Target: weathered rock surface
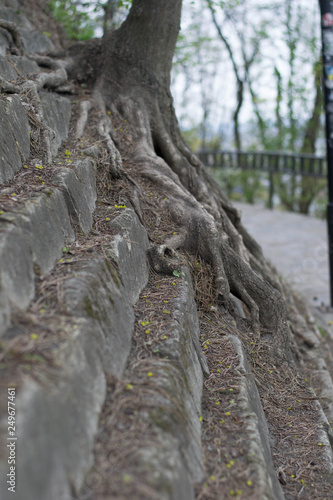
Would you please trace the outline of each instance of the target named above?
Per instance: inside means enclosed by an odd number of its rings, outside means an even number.
[[[30,128],[25,109],[21,103],[20,98],[16,95],[4,97],[0,102],[0,134],[1,138],[0,147],[0,184],[12,179],[16,172],[21,168],[23,163],[29,155],[30,149]]]
[[[44,114],[44,123],[53,130],[54,134],[51,143],[51,149],[52,157],[56,155],[62,142],[68,137],[69,124],[71,115],[71,109],[70,102],[67,98],[48,92],[39,92]]]
[[[55,48],[53,43],[47,34],[41,33],[37,31],[26,28],[20,28],[19,32],[22,39],[24,51],[29,54],[40,53],[47,53],[51,51]]]
[[[71,500],[73,492],[77,491],[83,480],[84,475],[92,465],[92,447],[100,410],[105,394],[105,379],[103,371],[101,351],[102,347],[102,334],[94,321],[77,319],[74,324],[63,322],[62,335],[66,340],[57,350],[55,367],[46,370],[40,382],[27,377],[22,382],[16,403],[17,424],[19,439],[16,465],[19,476],[15,496],[19,500]],[[0,474],[3,479],[8,472],[8,465],[2,452],[0,464]],[[6,500],[12,498],[13,494],[6,489],[1,492],[1,499]],[[6,436],[7,421],[2,419],[0,426],[2,437]]]
[[[247,445],[249,463],[256,469],[256,477],[260,486],[261,496],[261,500],[282,500],[285,498],[274,468],[270,446],[270,436],[260,399],[253,375],[240,340],[235,335],[230,335],[229,337],[239,357],[239,363],[238,370],[243,376],[240,382],[240,392],[237,398],[239,407],[246,417]]]
[[[73,168],[61,168],[60,171],[53,180],[54,183],[59,185],[63,192],[69,213],[73,220],[81,229],[87,235],[92,227],[94,209],[97,195],[96,190],[95,163],[87,158],[73,165]]]
[[[39,68],[36,62],[23,56],[16,56],[14,55],[9,57],[9,61],[10,61],[14,64],[17,69],[18,73],[23,76],[25,76],[39,72]]]
[[[8,31],[3,28],[0,28],[0,55],[4,57],[5,56],[6,56],[7,49],[11,46],[12,42],[12,38]]]
[[[0,55],[0,72],[1,76],[7,80],[14,80],[17,78],[17,74],[14,68],[13,67],[7,60],[3,55]]]
[[[131,347],[131,337],[134,327],[134,315],[128,288],[120,283],[117,271],[104,257],[87,259],[75,265],[74,277],[67,280],[63,287],[63,303],[68,316],[58,318],[56,327],[61,329],[61,342],[55,338],[56,347],[54,352],[55,366],[46,371],[40,381],[23,378],[17,401],[17,411],[21,445],[18,466],[20,470],[20,479],[16,495],[19,500],[47,500],[70,499],[72,490],[77,491],[82,484],[84,476],[92,464],[92,450],[99,414],[105,393],[105,372],[120,377],[123,370]],[[130,226],[136,229],[125,234],[134,243],[140,244],[136,240],[141,237],[135,213],[127,211],[126,219],[133,218]],[[142,270],[143,266],[136,267],[124,256],[123,265],[128,266],[133,275]],[[137,294],[145,286],[146,280],[137,281]],[[0,461],[0,473],[5,477],[6,461]],[[6,435],[6,421],[2,420],[1,426],[2,434]],[[3,499],[10,498],[11,493],[5,491]]]
[[[132,333],[134,328],[134,318],[133,309],[126,299],[127,290],[121,286],[116,272],[109,263],[102,258],[97,258],[84,263],[76,268],[77,278],[69,279],[64,286],[63,298],[68,314],[94,319],[101,327],[104,340],[103,353],[103,363],[106,371],[110,374],[120,376],[124,368],[130,350]]]
[[[125,209],[122,214],[116,217],[109,225],[118,231],[119,235],[112,239],[109,251],[109,254],[118,265],[121,281],[128,291],[128,300],[133,305],[137,300],[141,291],[147,285],[149,274],[149,269],[146,254],[149,244],[147,234],[136,216],[134,218],[132,209]]]
[[[168,339],[158,345],[159,356],[163,359],[153,361],[152,368],[154,375],[151,382],[152,389],[150,405],[150,414],[151,424],[157,429],[158,441],[149,447],[139,446],[139,466],[146,468],[150,471],[150,485],[155,489],[158,499],[189,500],[194,499],[194,485],[202,479],[203,473],[203,460],[201,448],[201,426],[199,418],[201,414],[201,402],[203,375],[195,344],[199,337],[199,328],[191,277],[188,270],[184,268],[185,275],[181,283],[179,294],[175,301],[175,311],[171,319],[172,332]]]
[[[0,287],[1,293],[0,312],[2,319],[0,326],[0,337],[10,324],[11,311],[15,308],[26,309],[34,296],[35,284],[34,286],[35,274],[42,275],[51,270],[55,263],[62,255],[62,247],[74,239],[74,233],[70,223],[69,215],[62,194],[59,190],[53,190],[45,193],[28,202],[15,213],[7,213],[2,215],[0,221]]]

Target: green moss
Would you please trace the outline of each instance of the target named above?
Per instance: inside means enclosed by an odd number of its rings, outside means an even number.
[[[87,315],[93,319],[98,320],[99,318],[98,314],[97,314],[89,297],[87,296],[85,296],[83,300],[84,305],[84,309]]]
[[[171,409],[167,409],[162,407],[157,407],[152,410],[150,414],[151,421],[157,426],[161,428],[165,431],[174,434],[176,430],[178,422],[174,415],[171,411]]]
[[[118,273],[113,262],[109,260],[106,260],[105,262],[108,269],[117,287],[120,288],[121,284],[120,282]]]
[[[327,330],[323,328],[320,326],[318,326],[319,331],[322,337],[325,338],[327,334]]]

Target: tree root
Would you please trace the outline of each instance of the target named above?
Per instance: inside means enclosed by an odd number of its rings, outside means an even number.
[[[24,53],[23,47],[22,40],[15,23],[0,19],[0,27],[5,29],[11,34],[13,41],[16,46],[18,50],[18,55],[23,55]]]
[[[237,228],[242,228],[239,213],[224,196],[220,196],[219,188],[209,179],[205,181],[207,174],[201,173],[201,179],[198,173],[203,171],[198,160],[195,166],[189,164],[188,159],[192,157],[186,152],[186,158],[176,146],[176,141],[171,139],[164,126],[160,129],[155,113],[153,119],[142,103],[134,105],[128,99],[112,107],[112,114],[121,116],[127,121],[130,115],[136,132],[132,136],[134,144],[131,163],[135,164],[140,177],[148,180],[167,195],[160,207],[168,210],[172,219],[179,228],[178,234],[169,238],[161,245],[152,245],[149,250],[149,261],[155,271],[170,274],[179,269],[181,261],[175,250],[182,249],[199,255],[212,266],[215,278],[216,295],[221,303],[227,306],[230,299],[230,292],[244,303],[250,312],[252,328],[255,337],[259,342],[261,327],[269,330],[275,339],[275,345],[282,357],[284,353],[289,352],[289,332],[284,301],[279,290],[279,285],[265,261],[260,248],[244,230],[244,237],[250,248],[245,247],[243,236]]]
[[[139,180],[145,178],[165,193],[163,205],[179,228],[179,234],[167,239],[162,245],[151,245],[148,252],[149,261],[155,271],[170,274],[180,269],[182,262],[175,250],[182,249],[199,255],[212,266],[215,278],[215,286],[218,299],[227,306],[230,300],[230,292],[249,308],[254,335],[259,340],[261,326],[268,328],[274,336],[276,345],[284,352],[288,352],[289,334],[284,301],[280,292],[280,286],[264,259],[260,246],[254,241],[241,224],[241,214],[231,203],[182,139],[172,105],[170,94],[154,79],[154,85],[140,88],[138,82],[132,82],[132,86],[125,88],[118,86],[112,87],[111,80],[102,77],[95,86],[92,99],[81,103],[79,118],[76,125],[76,139],[81,138],[88,120],[90,110],[96,109],[99,114],[98,130],[110,158],[109,170],[113,178],[125,177],[138,189],[138,184],[124,171],[120,154],[117,145],[121,150],[122,144],[117,131],[113,130],[111,118],[105,109],[111,109],[116,120],[124,120],[129,133],[126,138],[131,144],[131,163],[135,165]],[[43,124],[43,113],[38,93],[44,87],[59,89],[68,84],[68,73],[77,65],[74,58],[70,63],[38,55],[35,59],[39,65],[48,67],[52,72],[38,74],[35,79],[25,82],[20,88],[29,95],[38,120]],[[50,159],[50,140],[47,129],[43,127],[42,132],[48,159]],[[17,91],[15,85],[0,79],[0,84],[9,91]],[[100,50],[95,45],[90,50]]]
[[[92,108],[92,104],[90,100],[85,100],[80,103],[80,112],[78,120],[76,126],[76,131],[75,135],[76,139],[80,139],[82,136],[88,120],[89,112]]]
[[[6,93],[18,93],[21,91],[21,87],[20,86],[8,81],[2,77],[0,75],[0,91]]]

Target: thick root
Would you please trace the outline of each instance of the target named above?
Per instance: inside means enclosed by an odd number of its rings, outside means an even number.
[[[76,139],[80,139],[82,136],[86,125],[88,120],[89,112],[92,108],[92,103],[89,99],[80,103],[80,113],[76,126],[76,131],[75,135]]]
[[[0,27],[6,29],[11,35],[14,43],[17,49],[17,51],[19,55],[23,55],[24,53],[22,41],[16,25],[15,23],[1,19],[0,20]]]

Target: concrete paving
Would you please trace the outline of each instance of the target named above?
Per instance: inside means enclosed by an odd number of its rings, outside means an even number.
[[[327,326],[333,319],[333,311],[330,307],[329,274],[327,232],[326,221],[305,215],[277,210],[269,210],[257,205],[252,205],[244,203],[234,203],[242,212],[243,224],[261,246],[266,257],[276,268],[282,277],[286,279],[299,294],[304,298],[316,318],[321,319],[320,323]]]

